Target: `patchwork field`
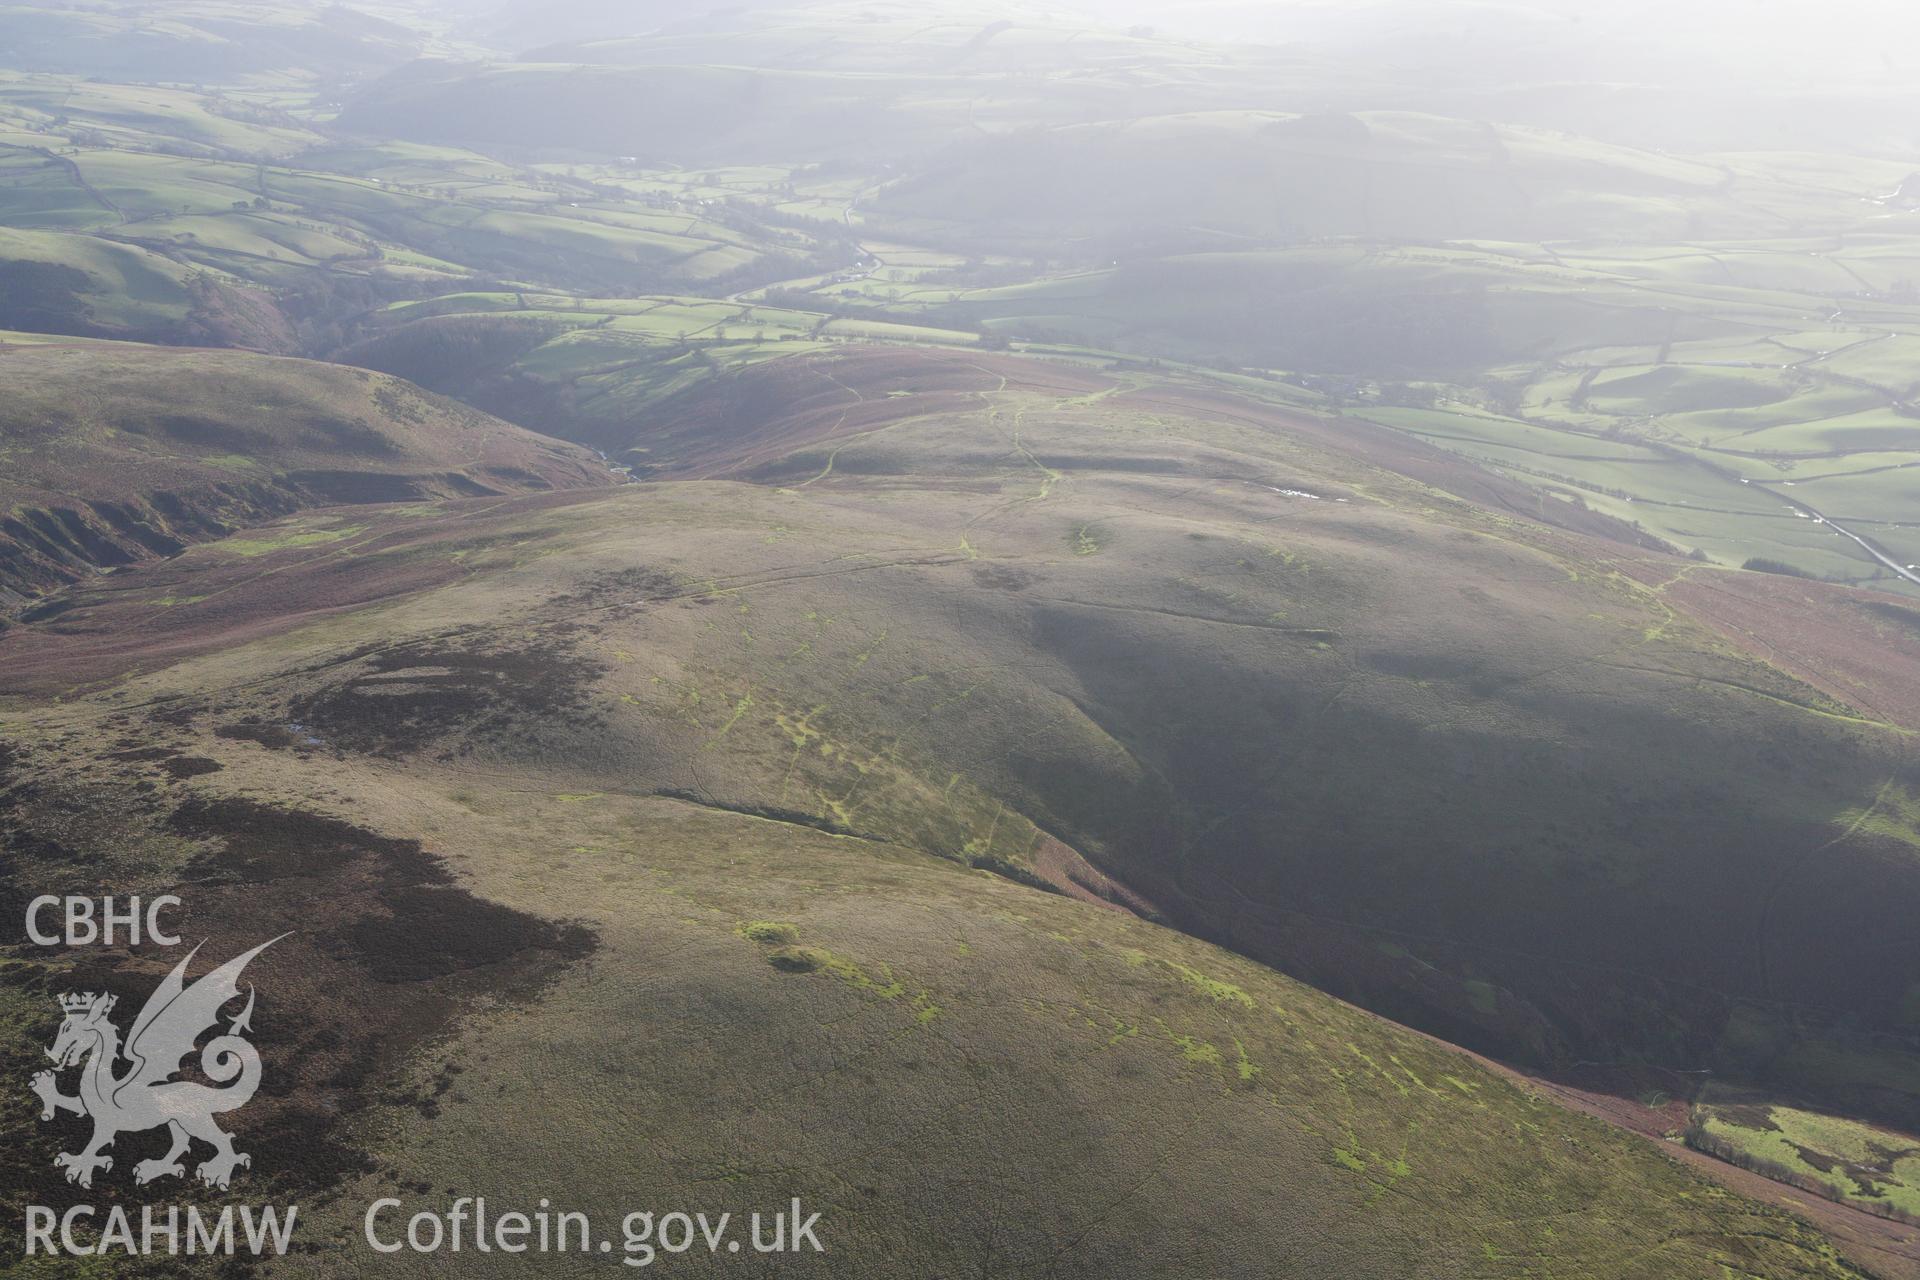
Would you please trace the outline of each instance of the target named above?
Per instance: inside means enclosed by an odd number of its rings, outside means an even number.
[[[1909,292],[1920,264],[1876,244],[1830,255],[1847,273],[1844,291],[1803,290],[1754,266],[1745,283],[1673,281],[1670,265],[1560,248],[1486,245],[1439,250],[1359,246],[1263,253],[1185,255],[983,289],[957,288],[935,268],[918,280],[872,278],[815,288],[827,306],[974,327],[1040,347],[1074,342],[1141,355],[1227,363],[1311,397],[1319,406],[1406,431],[1559,498],[1629,522],[1680,551],[1733,567],[1757,560],[1811,576],[1913,593],[1920,589],[1920,539],[1913,457],[1920,435],[1908,349],[1920,319]],[[781,296],[788,305],[807,305],[808,295]]]

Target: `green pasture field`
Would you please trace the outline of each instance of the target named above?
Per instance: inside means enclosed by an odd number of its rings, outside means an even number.
[[[1696,1107],[1687,1134],[1688,1144],[1867,1212],[1911,1222],[1920,1221],[1920,1144],[1910,1137],[1843,1118],[1785,1106],[1758,1104],[1704,1104]]]
[[[1813,464],[1827,480],[1803,497],[1831,505],[1834,518],[1897,523],[1912,472],[1879,470],[1886,455],[1920,446],[1920,419],[1905,414],[1905,397],[1920,378],[1920,307],[1884,295],[1858,299],[1868,285],[1848,269],[1811,278],[1788,269],[1811,260],[1844,264],[1866,253],[1893,262],[1885,245],[1847,246],[1810,260],[1791,242],[1766,242],[1749,253],[1716,246],[1600,250],[1478,244],[1441,247],[1328,246],[1274,253],[1196,255],[1142,266],[1050,275],[986,289],[942,285],[942,265],[813,287],[832,304],[965,320],[1017,340],[1045,343],[1067,333],[1092,346],[1200,360],[1226,343],[1240,362],[1295,376],[1368,418],[1406,429],[1547,489],[1575,495],[1678,546],[1736,566],[1755,556],[1782,560],[1813,573],[1911,590],[1852,545],[1739,482],[1794,481]],[[1353,313],[1354,343],[1376,348],[1396,325],[1386,300],[1409,289],[1439,300],[1438,336],[1465,335],[1426,357],[1444,360],[1421,383],[1437,401],[1423,410],[1394,407],[1402,392],[1362,365],[1328,378],[1313,362],[1333,354],[1306,316],[1318,307]],[[1878,522],[1867,534],[1906,547],[1903,531]],[[1236,276],[1271,284],[1257,300],[1250,285],[1234,298]],[[1739,271],[1697,269],[1731,254]],[[1413,331],[1413,359],[1431,336]]]

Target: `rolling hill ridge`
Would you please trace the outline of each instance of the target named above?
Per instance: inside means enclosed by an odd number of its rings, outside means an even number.
[[[382,375],[309,362],[233,353],[34,340],[0,347],[0,436],[8,463],[0,485],[0,601],[18,604],[102,570],[178,553],[187,547],[311,508],[609,485],[615,478],[587,452],[545,439]]]

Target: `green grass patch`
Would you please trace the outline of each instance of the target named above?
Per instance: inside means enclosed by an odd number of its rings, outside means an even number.
[[[740,925],[737,931],[741,937],[757,943],[779,946],[790,946],[796,942],[799,936],[797,927],[788,923],[764,921],[749,921]]]
[[[1748,1104],[1696,1106],[1685,1136],[1689,1146],[1740,1166],[1865,1211],[1920,1225],[1920,1141],[1858,1122],[1789,1107]]]
[[[210,545],[207,549],[245,558],[254,558],[281,551],[325,545],[341,541],[365,531],[366,525],[349,525],[337,529],[291,531],[276,535],[234,538]]]

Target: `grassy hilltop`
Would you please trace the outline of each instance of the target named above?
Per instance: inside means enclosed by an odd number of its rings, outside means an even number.
[[[218,542],[79,596],[60,618],[4,640],[14,829],[35,835],[40,875],[74,874],[57,817],[84,795],[139,795],[113,828],[129,885],[214,874],[204,921],[268,919],[317,894],[338,902],[274,972],[318,971],[275,1017],[281,1052],[312,1063],[313,1083],[260,1123],[310,1126],[315,1097],[342,1111],[308,1140],[339,1147],[339,1233],[386,1178],[504,1193],[510,1169],[552,1169],[548,1194],[603,1212],[632,1194],[743,1206],[786,1187],[832,1207],[836,1275],[950,1270],[982,1255],[1066,1274],[1219,1274],[1252,1252],[1285,1274],[1503,1276],[1542,1263],[1567,1276],[1852,1275],[1806,1228],[1712,1186],[1632,1139],[1558,1109],[1467,1057],[1149,919],[1193,926],[1264,958],[1340,966],[1496,1036],[1528,1034],[1529,991],[1493,946],[1413,941],[1376,895],[1373,927],[1339,928],[1261,899],[1289,844],[1317,854],[1316,913],[1391,874],[1413,900],[1423,872],[1291,797],[1283,819],[1232,791],[1316,784],[1362,750],[1382,697],[1426,707],[1454,788],[1577,705],[1583,680],[1696,701],[1706,736],[1773,713],[1872,756],[1894,735],[1778,674],[1730,691],[1732,660],[1623,573],[1569,576],[1590,543],[1492,518],[1353,457],[1216,403],[1051,366],[869,359],[792,370],[852,388],[854,420],[732,421],[659,446],[687,476],[611,491],[366,514],[322,548],[289,524],[242,536],[272,547],[244,561]],[[1450,725],[1456,681],[1493,674],[1404,671],[1395,636],[1428,610],[1391,603],[1436,552],[1460,560],[1485,609],[1527,616],[1564,591],[1605,612],[1503,658],[1540,689]],[[427,1046],[406,1011],[512,973],[551,982],[533,1002],[498,1004]],[[1442,816],[1424,861],[1448,864],[1463,928],[1498,929],[1501,867],[1451,852]],[[417,1092],[382,1104],[324,1074],[343,1050],[394,1063]],[[1176,661],[1193,674],[1177,707],[1157,702],[1143,671]],[[1594,877],[1557,864],[1570,914],[1593,911]],[[1623,903],[1640,889],[1622,853],[1594,853]],[[288,1271],[340,1275],[344,1256],[326,1247]],[[1563,944],[1584,971],[1604,970],[1598,938]],[[1784,938],[1820,924],[1801,904],[1772,923]],[[1665,861],[1713,871],[1678,832]],[[1644,1002],[1667,994],[1652,973],[1632,983]],[[410,861],[415,840],[453,886]]]
[[[717,392],[668,402],[646,453],[670,493],[699,482],[674,508],[706,545],[688,562],[660,550],[627,577],[652,592],[710,599],[698,632],[623,646],[674,653],[620,703],[639,719],[604,736],[590,724],[539,745],[586,791],[630,787],[658,766],[654,787],[1044,880],[1087,859],[1166,920],[1466,1044],[1544,1064],[1630,1056],[1768,1079],[1911,1124],[1920,1097],[1909,1085],[1913,893],[1914,712],[1892,670],[1877,683],[1810,664],[1791,674],[1740,649],[1686,588],[1764,597],[1765,577],[1714,571],[1473,508],[1380,465],[1461,484],[1444,454],[1412,452],[1384,431],[1361,443],[1243,400],[1005,359],[874,355],[766,363]],[[424,685],[421,727],[395,717],[387,658],[258,711],[386,753],[457,717]],[[1886,598],[1848,604],[1813,645],[1839,647],[1912,612]],[[907,669],[890,651],[914,634],[964,677]],[[112,614],[78,600],[73,626],[113,634]],[[1523,495],[1491,481],[1477,497],[1494,509]],[[821,569],[775,568],[819,542]],[[584,590],[574,596],[592,616],[624,607]],[[1911,661],[1912,642],[1893,635],[1881,661]],[[860,548],[848,531],[873,519],[880,544]],[[564,544],[526,554],[575,560]],[[680,722],[726,730],[707,742]],[[1825,1077],[1833,1053],[1858,1061]]]

